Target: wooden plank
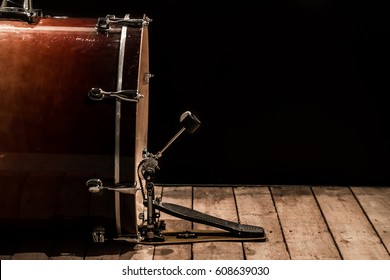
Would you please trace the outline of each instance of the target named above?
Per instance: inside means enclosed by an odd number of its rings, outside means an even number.
[[[270,191],[268,187],[262,187],[238,187],[234,188],[239,218],[242,224],[249,224],[263,227],[266,234],[267,240],[266,242],[244,242],[244,250],[246,259],[255,260],[257,259],[280,260],[290,259],[283,237],[282,231]]]
[[[371,260],[380,259],[390,259],[387,251],[371,225],[357,201],[349,188],[343,187],[317,187],[313,189],[326,220],[343,258],[348,260],[365,259]]]
[[[352,190],[355,195],[363,208],[364,211],[370,220],[379,236],[381,240],[384,244],[388,252],[390,251],[390,187],[351,187]]]
[[[275,203],[284,235],[291,259],[296,260],[312,260],[335,259],[340,259],[340,255],[319,209],[311,190],[310,187],[298,186],[272,186],[271,190]]]
[[[160,245],[156,246],[154,254],[154,259],[159,260],[190,260],[192,257],[192,248],[191,244],[177,244],[173,245]],[[192,208],[192,187],[186,186],[182,186],[178,187],[163,187],[162,197],[163,201],[180,205],[185,207]],[[161,212],[161,219],[165,220],[166,224],[167,230],[191,230],[192,226],[191,222],[175,217]]]
[[[154,250],[154,246],[150,245],[138,244],[136,244],[128,242],[123,242],[122,245],[121,249],[121,253],[119,257],[120,260],[152,260],[153,258]]]
[[[194,195],[193,208],[198,211],[231,221],[237,222],[238,220],[234,196],[232,187],[211,187],[194,187]],[[242,242],[207,242],[203,243],[193,243],[193,259],[198,260],[221,260],[228,259],[232,260],[237,259],[244,259],[244,256]],[[216,228],[198,223],[194,223],[194,229],[203,230],[214,230]]]

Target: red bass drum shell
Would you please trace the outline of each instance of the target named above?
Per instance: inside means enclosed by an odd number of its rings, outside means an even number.
[[[117,233],[118,225],[115,226],[114,192],[96,195],[88,193],[85,183],[93,175],[113,181],[113,161],[115,145],[115,99],[96,101],[89,99],[88,92],[93,88],[100,88],[107,92],[118,91],[118,67],[121,32],[104,33],[97,30],[98,18],[42,17],[35,24],[21,21],[0,20],[0,205],[0,224],[41,224],[46,221],[56,224],[76,222],[80,224],[93,221],[110,227],[113,234]],[[139,102],[122,102],[121,131],[121,156],[128,160],[123,173],[123,180],[135,180],[135,166],[141,156],[141,149],[146,146],[148,118],[148,50],[147,27],[127,27],[121,86],[123,90],[138,90],[143,97]],[[121,195],[121,234],[136,234],[136,204],[134,195]]]

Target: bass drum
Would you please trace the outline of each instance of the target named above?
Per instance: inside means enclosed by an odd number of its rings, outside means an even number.
[[[136,167],[142,156],[142,150],[147,145],[149,78],[148,29],[149,19],[145,16],[120,18],[109,16],[95,19],[47,16],[25,17],[19,14],[12,18],[14,11],[0,12],[0,223],[3,228],[23,227],[42,228],[55,225],[57,229],[102,226],[106,229],[106,235],[116,237],[137,235],[137,195],[106,191],[95,194],[89,192],[85,182],[93,176],[100,178],[108,184],[118,183],[123,181],[136,182]],[[100,89],[101,96],[92,95],[93,89]]]

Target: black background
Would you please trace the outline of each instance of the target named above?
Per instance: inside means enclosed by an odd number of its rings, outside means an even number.
[[[33,7],[43,9],[45,14],[90,17],[99,17],[107,15],[145,14],[153,20],[150,26],[150,68],[153,76],[150,87],[149,151],[155,153],[163,147],[180,128],[179,116],[188,109],[201,120],[203,126],[194,134],[184,134],[166,150],[160,161],[159,183],[196,184],[281,184],[390,185],[389,115],[386,97],[389,93],[390,31],[389,4],[384,1],[334,1],[322,0],[248,1],[206,1],[202,0],[130,1],[35,1]]]

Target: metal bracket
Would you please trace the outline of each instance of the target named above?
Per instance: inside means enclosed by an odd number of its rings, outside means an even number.
[[[0,7],[0,19],[13,20],[18,20],[25,21],[29,23],[34,23],[38,21],[43,15],[42,10],[38,9],[32,9],[32,0],[15,1],[11,1],[3,0]]]
[[[94,242],[103,243],[105,240],[105,228],[102,226],[97,226],[92,230],[92,234],[93,240]]]
[[[109,92],[105,91],[100,88],[92,88],[88,93],[89,98],[96,101],[100,101],[107,97],[114,97],[125,101],[134,102],[138,102],[140,98],[143,98],[144,96],[139,94],[139,90],[124,90],[113,92]]]
[[[120,33],[123,26],[126,26],[140,28],[149,25],[149,24],[152,20],[148,18],[139,19],[139,18],[134,19],[126,18],[118,18],[114,15],[107,15],[106,17],[102,17],[98,18],[98,21],[96,26],[96,30],[101,33],[110,34]]]
[[[114,191],[119,193],[130,194],[135,195],[139,188],[137,188],[136,183],[130,184],[132,183],[118,183],[113,185],[115,186],[104,186],[103,183],[100,179],[91,179],[86,182],[86,186],[89,187],[89,191],[92,193],[97,193],[101,191],[102,190],[109,190]]]

